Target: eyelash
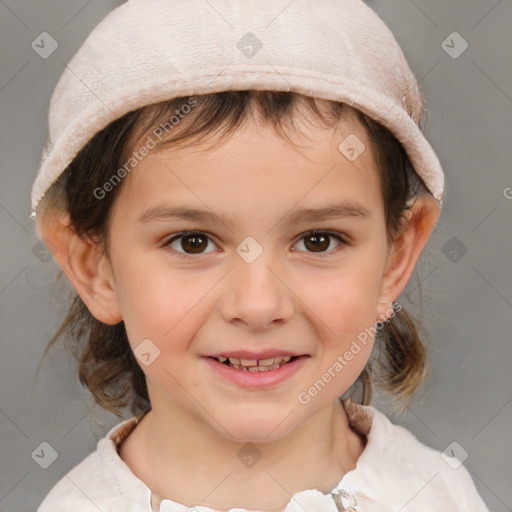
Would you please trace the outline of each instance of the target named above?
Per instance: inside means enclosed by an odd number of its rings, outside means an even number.
[[[336,239],[340,242],[340,245],[332,250],[324,252],[309,252],[309,254],[326,255],[326,257],[338,252],[343,246],[348,244],[344,237],[338,232],[327,230],[320,230],[311,230],[301,234],[296,243],[310,236],[321,234],[327,235]],[[208,233],[199,231],[184,231],[174,235],[164,243],[164,247],[170,251],[175,255],[182,258],[194,258],[208,253],[201,253],[196,255],[173,250],[169,245],[175,241],[190,235],[206,235],[207,238],[213,242]],[[304,252],[303,250],[298,252]]]

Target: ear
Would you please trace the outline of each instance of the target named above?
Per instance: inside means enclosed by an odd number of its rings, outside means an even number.
[[[438,220],[441,210],[441,206],[433,197],[426,195],[417,198],[409,210],[404,213],[405,218],[400,232],[395,239],[389,251],[380,292],[380,301],[378,305],[378,315],[381,320],[389,317],[392,302],[403,292],[412,274],[420,255],[428,240]]]
[[[37,228],[42,240],[94,317],[105,324],[115,324],[122,320],[121,314],[113,279],[110,263],[103,249],[102,245],[91,240],[85,240],[77,235],[75,231],[68,213],[47,215],[42,225]]]

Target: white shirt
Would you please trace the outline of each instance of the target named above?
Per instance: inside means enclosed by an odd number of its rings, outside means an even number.
[[[338,512],[342,510],[356,512],[489,512],[477,491],[467,469],[454,457],[442,457],[441,452],[424,445],[407,429],[393,424],[383,413],[371,406],[363,406],[348,402],[343,402],[352,429],[366,437],[367,443],[354,469],[345,474],[339,484],[328,494],[312,489],[303,490],[293,495],[283,512]],[[216,512],[210,508],[198,505],[192,508],[168,499],[162,499],[152,494],[149,488],[135,476],[118,454],[118,448],[143,417],[142,415],[124,421],[113,427],[97,444],[97,449],[65,475],[47,495],[36,512]],[[240,508],[232,508],[228,512],[258,512]]]

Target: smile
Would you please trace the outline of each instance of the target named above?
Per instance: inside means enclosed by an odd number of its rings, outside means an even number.
[[[259,360],[249,359],[244,359],[233,357],[229,357],[229,358],[221,356],[214,359],[223,364],[237,370],[249,372],[266,372],[276,370],[297,358],[297,356],[292,356],[289,355],[285,356],[278,356]]]
[[[271,354],[258,355],[261,359],[248,359],[247,358],[216,354],[215,355],[203,356],[201,359],[217,377],[243,388],[260,389],[273,387],[283,383],[289,379],[301,369],[310,356],[308,355],[276,354],[270,357]],[[240,356],[243,354],[236,354]]]

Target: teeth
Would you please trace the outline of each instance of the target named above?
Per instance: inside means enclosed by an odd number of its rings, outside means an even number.
[[[274,358],[268,358],[270,359],[266,359],[260,360],[257,362],[259,363],[258,366],[260,366],[264,367],[271,366],[274,362]]]
[[[223,356],[217,358],[218,362],[224,363],[229,360],[229,364],[234,368],[238,370],[254,372],[263,371],[268,371],[277,369],[284,364],[289,362],[293,356],[286,355],[288,356],[277,356],[273,358],[269,358],[260,360],[255,360],[243,359],[232,357],[227,358]]]
[[[240,359],[240,364],[243,366],[248,366],[248,367],[252,366],[256,366],[258,365],[258,361],[256,360]]]

